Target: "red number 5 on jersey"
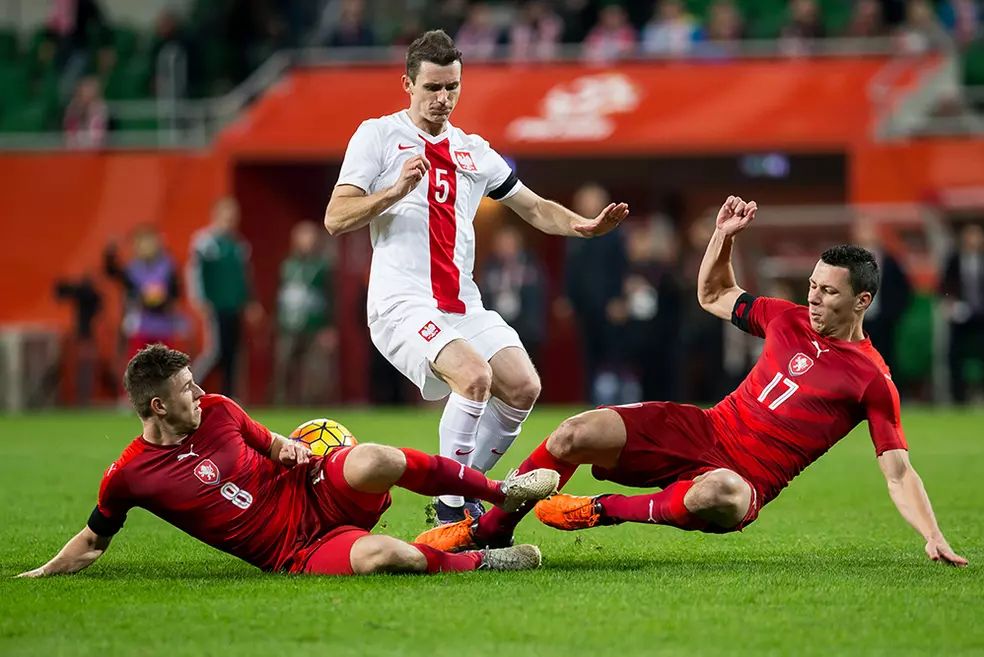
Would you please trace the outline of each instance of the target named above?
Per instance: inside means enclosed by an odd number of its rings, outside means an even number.
[[[434,184],[434,200],[439,203],[444,203],[448,198],[450,190],[450,185],[447,178],[448,174],[447,170],[439,168],[435,169]]]

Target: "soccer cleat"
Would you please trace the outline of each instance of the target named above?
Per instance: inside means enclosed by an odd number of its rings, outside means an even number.
[[[466,511],[467,505],[456,507],[445,504],[440,498],[436,498],[434,505],[436,525],[446,525],[460,522],[466,518]]]
[[[447,552],[458,552],[466,550],[472,550],[478,547],[474,538],[474,527],[475,523],[467,513],[466,518],[458,522],[439,525],[423,532],[415,538],[414,542],[426,545]]]
[[[509,571],[537,569],[542,564],[542,556],[538,546],[527,544],[514,546],[502,548],[487,548],[482,551],[482,562],[478,569]]]
[[[513,470],[501,484],[501,489],[507,498],[500,506],[506,512],[516,512],[524,502],[541,500],[556,493],[560,478],[559,474],[555,471],[541,468],[533,470],[523,474],[518,474]]]
[[[603,523],[603,519],[597,504],[597,497],[577,496],[565,494],[559,494],[538,502],[534,508],[534,512],[539,520],[543,523],[554,528],[567,531],[591,528]]]

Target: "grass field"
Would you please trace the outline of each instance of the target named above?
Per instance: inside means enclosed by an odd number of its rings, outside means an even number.
[[[549,530],[530,518],[519,527],[519,538],[540,544],[546,558],[542,570],[531,573],[475,573],[427,577],[309,578],[265,574],[195,541],[142,511],[134,511],[104,558],[79,576],[17,581],[10,577],[45,561],[82,527],[93,505],[100,474],[139,428],[134,417],[102,413],[0,418],[0,479],[3,495],[0,553],[0,656],[23,655],[226,655],[233,657],[284,655],[572,656],[697,655],[984,655],[984,523],[980,487],[984,474],[984,413],[912,410],[904,416],[914,464],[923,477],[952,546],[972,562],[960,571],[927,561],[920,538],[898,516],[887,495],[864,426],[801,476],[740,535],[708,536],[659,527],[621,526],[570,534]],[[435,450],[437,414],[429,411],[339,411],[331,413],[363,439]],[[425,499],[401,490],[379,530],[410,539],[423,527]],[[503,465],[512,467],[567,414],[563,409],[538,409]],[[261,411],[254,415],[280,433],[321,412]],[[568,489],[589,494],[609,489],[581,470]]]

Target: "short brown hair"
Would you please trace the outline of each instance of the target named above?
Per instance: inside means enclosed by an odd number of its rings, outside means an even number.
[[[141,418],[151,418],[150,402],[154,398],[165,394],[167,382],[173,375],[189,365],[190,357],[183,352],[168,348],[165,344],[157,343],[142,348],[129,362],[125,372],[123,384],[132,405]]]
[[[406,75],[414,82],[422,62],[426,61],[442,66],[446,66],[462,59],[462,54],[455,46],[453,39],[445,32],[439,29],[426,32],[411,43],[407,50],[406,63]]]

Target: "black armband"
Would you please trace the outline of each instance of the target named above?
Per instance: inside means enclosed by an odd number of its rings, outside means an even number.
[[[499,186],[495,189],[489,192],[487,196],[492,199],[498,201],[507,195],[519,182],[519,180],[515,172],[511,172],[507,179]]]
[[[731,323],[743,331],[750,332],[749,320],[753,304],[757,297],[752,295],[747,292],[743,292],[736,301],[732,311],[731,319]]]
[[[110,537],[116,534],[122,527],[125,520],[125,515],[120,519],[107,518],[103,515],[97,505],[93,510],[87,522],[87,527],[100,537]]]

